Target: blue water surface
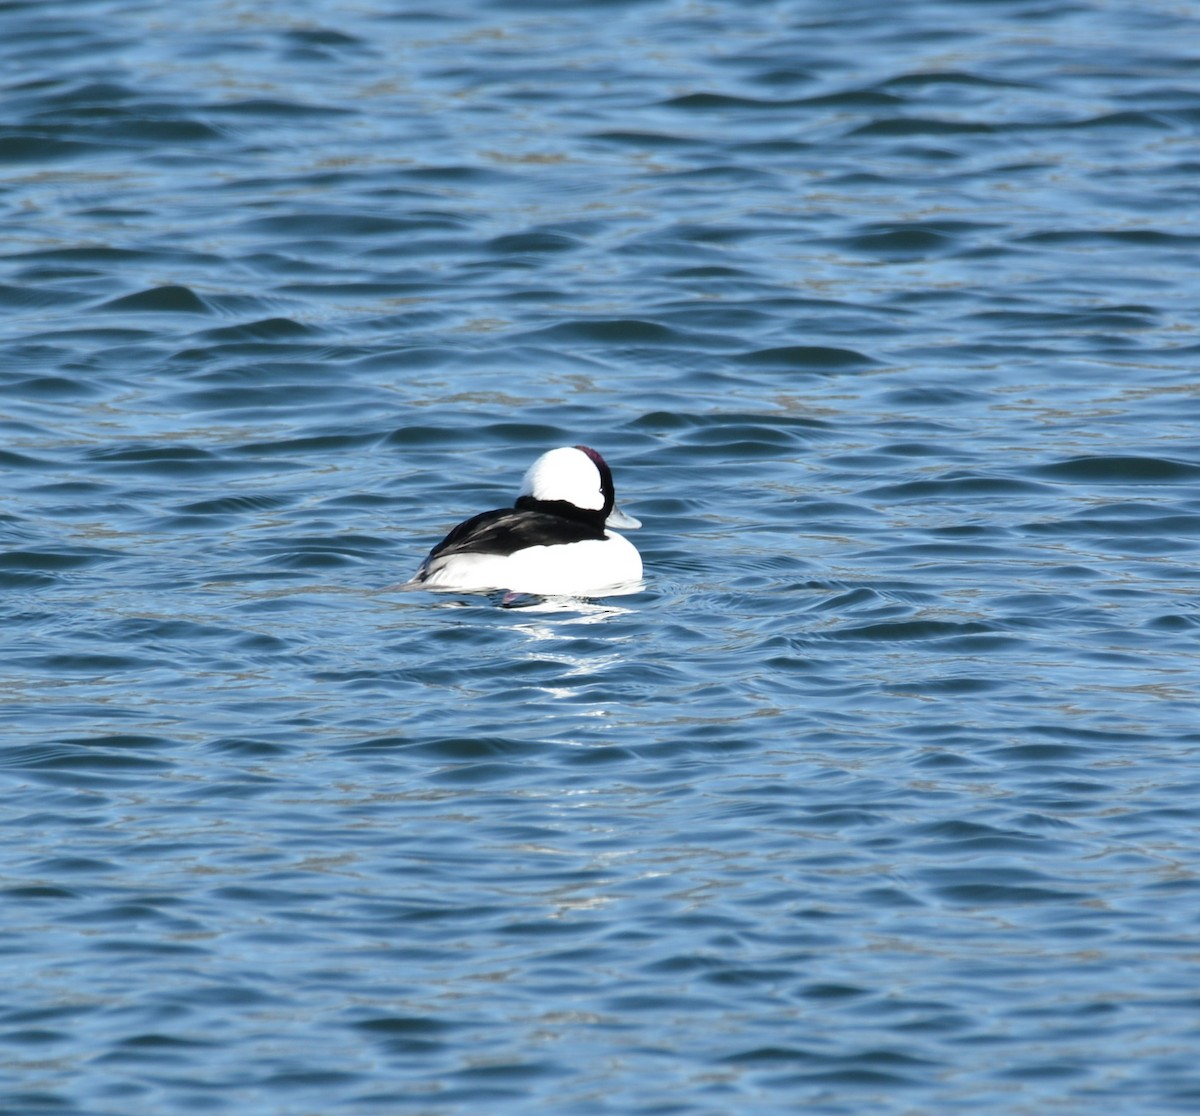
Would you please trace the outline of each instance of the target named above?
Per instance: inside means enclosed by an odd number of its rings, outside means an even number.
[[[0,5],[0,462],[7,478],[0,520],[0,850],[0,1111],[17,1114],[607,1114],[1195,1112],[1200,1105],[1200,605],[1200,98],[1195,4],[1046,0],[823,4],[807,0],[480,0],[451,4],[370,0],[8,0]],[[643,592],[595,602],[433,593],[402,585],[453,522],[512,500],[525,467],[544,449],[584,441],[606,454],[647,566]]]

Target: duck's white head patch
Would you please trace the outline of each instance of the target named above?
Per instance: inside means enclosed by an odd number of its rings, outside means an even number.
[[[525,475],[520,494],[542,502],[562,501],[582,509],[602,512],[611,499],[611,492],[605,492],[603,473],[589,454],[579,447],[562,447],[544,453],[530,467]]]

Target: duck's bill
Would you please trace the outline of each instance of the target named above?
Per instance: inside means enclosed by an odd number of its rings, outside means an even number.
[[[605,524],[608,527],[627,529],[629,530],[636,529],[641,527],[641,521],[625,513],[615,506],[607,518]]]

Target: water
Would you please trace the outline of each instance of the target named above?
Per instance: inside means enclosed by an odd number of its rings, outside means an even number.
[[[1196,980],[1200,479],[1196,256],[1200,241],[1194,5],[1007,0],[984,3],[483,2],[452,5],[252,0],[170,7],[134,0],[4,3],[0,298],[4,749],[0,1109],[17,1114],[241,1113],[998,1113],[1194,1111],[1200,1100]],[[605,602],[542,603],[404,591],[400,586],[451,523],[512,499],[524,468],[546,447],[593,443],[610,459],[648,571],[645,592]]]

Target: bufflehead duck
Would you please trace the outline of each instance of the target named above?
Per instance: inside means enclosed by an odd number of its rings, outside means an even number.
[[[414,585],[463,590],[504,590],[541,595],[582,595],[618,588],[641,579],[642,561],[636,548],[622,536],[605,529],[609,526],[633,529],[642,524],[616,508],[611,470],[600,454],[587,446],[555,448],[539,457],[526,473],[515,507],[483,512],[456,526],[429,554],[412,580]]]

